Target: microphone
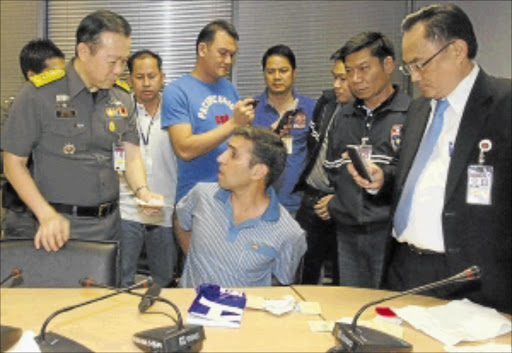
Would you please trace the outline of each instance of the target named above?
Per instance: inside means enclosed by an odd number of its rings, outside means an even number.
[[[56,311],[49,316],[42,325],[39,336],[35,337],[35,341],[39,346],[41,352],[92,352],[90,349],[72,340],[58,334],[51,332],[46,333],[46,329],[51,320],[60,314],[67,312],[80,307],[100,301],[123,293],[130,293],[130,291],[141,288],[145,288],[152,284],[152,278],[148,276],[148,278],[137,283],[125,289],[116,289],[116,292],[101,296],[75,305],[67,306]],[[78,282],[82,285],[82,279]]]
[[[142,298],[138,308],[141,313],[145,313],[149,306],[145,308],[145,298],[149,302],[153,303],[156,301],[163,302],[171,306],[177,315],[176,326],[168,326],[151,329],[135,333],[133,337],[133,343],[146,352],[195,352],[200,350],[205,337],[204,328],[200,325],[184,325],[181,313],[179,309],[175,304],[168,300],[158,296],[161,289],[156,283],[149,288],[145,294],[126,291],[127,294],[131,294]],[[95,282],[90,279],[80,280],[89,286],[114,290],[117,291],[119,289]]]
[[[22,335],[22,331],[21,328],[4,325],[0,325],[0,352],[6,352],[18,342]],[[22,270],[17,268],[13,268],[8,276],[7,276],[0,282],[0,286],[9,280],[14,279],[21,278]]]
[[[158,297],[161,291],[161,287],[156,283],[154,283],[146,292],[143,297],[138,307],[140,313],[142,313],[146,312],[148,308],[149,308],[153,305],[155,301],[154,297]]]
[[[451,277],[435,282],[421,286],[380,299],[376,300],[364,305],[355,315],[351,324],[341,323],[336,323],[332,334],[341,342],[341,346],[332,347],[328,352],[410,352],[412,349],[412,345],[405,341],[395,337],[373,329],[357,326],[357,321],[361,314],[369,307],[390,300],[410,294],[414,294],[450,284],[475,280],[481,278],[481,272],[479,266],[473,266]]]
[[[22,270],[17,268],[13,268],[8,276],[7,276],[0,282],[0,286],[12,278],[14,279],[18,278],[22,276]]]

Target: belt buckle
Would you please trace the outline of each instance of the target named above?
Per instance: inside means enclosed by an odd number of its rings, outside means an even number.
[[[103,217],[108,211],[108,209],[110,205],[109,203],[102,203],[104,204],[100,204],[98,208],[98,217]]]

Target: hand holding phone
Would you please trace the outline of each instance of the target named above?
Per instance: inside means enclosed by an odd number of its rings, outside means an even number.
[[[251,102],[247,103],[248,105],[252,105],[254,109],[257,105],[258,105],[259,101],[258,99],[255,99]]]
[[[350,158],[356,170],[361,177],[369,181],[369,182],[373,182],[373,179],[368,170],[368,167],[365,160],[364,159],[361,155],[359,151],[360,146],[354,145],[347,145],[347,150]]]

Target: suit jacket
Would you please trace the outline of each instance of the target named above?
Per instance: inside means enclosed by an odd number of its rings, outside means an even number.
[[[479,303],[510,313],[512,305],[512,261],[511,164],[512,159],[511,130],[511,80],[492,77],[480,70],[465,107],[455,143],[447,177],[444,206],[442,212],[442,223],[447,262],[449,267],[449,272],[454,274],[473,265],[478,265],[482,272],[481,280],[466,285],[454,296],[462,296]],[[423,135],[430,112],[430,99],[420,98],[411,105],[403,130],[403,139],[394,182],[392,212],[394,212]],[[492,149],[485,154],[485,164],[494,167],[494,175],[492,189],[492,205],[474,205],[466,203],[468,165],[478,164],[479,142],[484,139],[489,139],[492,143]],[[386,187],[392,183],[393,176],[385,172]]]
[[[314,109],[310,126],[310,130],[307,141],[307,157],[305,167],[299,178],[297,183],[293,191],[303,191],[306,187],[306,180],[314,166],[322,145],[327,133],[327,128],[334,117],[334,113],[337,105],[337,99],[333,89],[323,91],[323,92],[316,104]]]

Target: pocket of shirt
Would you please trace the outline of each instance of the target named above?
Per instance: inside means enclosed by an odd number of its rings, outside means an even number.
[[[246,245],[239,258],[238,264],[239,276],[250,285],[261,285],[263,280],[268,276],[271,276],[272,264],[277,255],[277,251],[268,245],[251,242]]]
[[[43,145],[54,153],[61,155],[72,155],[84,150],[86,146],[86,129],[76,127],[76,119],[66,120],[62,119],[53,122],[50,126],[50,130],[46,132],[47,137],[42,140]]]

